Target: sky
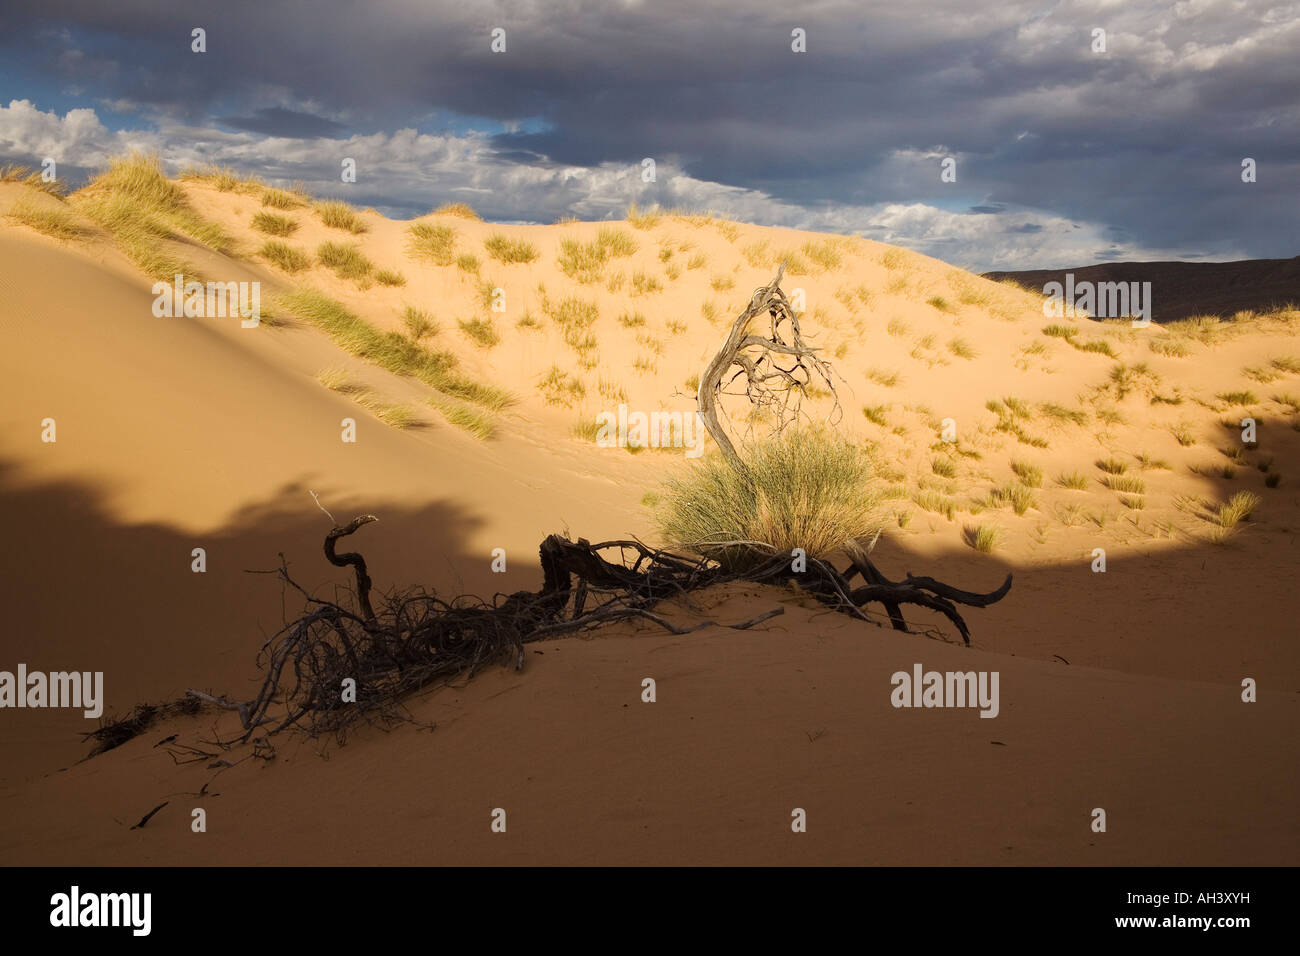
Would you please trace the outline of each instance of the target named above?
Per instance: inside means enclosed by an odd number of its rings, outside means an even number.
[[[113,155],[129,149],[156,151],[171,170],[213,163],[409,219],[445,202],[468,202],[486,219],[505,223],[622,218],[629,203],[708,210],[742,221],[864,236],[894,243],[975,271],[1071,267],[1109,261],[1289,258],[1300,252],[1300,2],[1229,0],[1042,2],[819,0],[808,2],[661,0],[490,2],[486,0],[233,0],[221,4],[183,0],[45,0],[0,11],[0,162],[36,166],[51,157],[61,178],[77,186]],[[356,183],[340,179],[345,158],[356,163]],[[1245,159],[1254,160],[1255,182],[1242,182]],[[193,30],[204,30],[205,52],[194,51]]]

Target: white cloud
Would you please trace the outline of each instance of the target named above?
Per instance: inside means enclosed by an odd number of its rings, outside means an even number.
[[[165,123],[154,130],[110,131],[91,109],[73,109],[64,116],[39,111],[25,99],[0,108],[0,152],[36,165],[44,155],[77,167],[95,167],[128,148],[157,151],[173,172],[190,165],[228,165],[279,184],[300,181],[317,194],[339,196],[398,212],[421,213],[453,197],[472,197],[482,213],[499,221],[550,221],[571,215],[594,220],[622,216],[629,202],[714,211],[742,221],[820,231],[861,233],[869,238],[908,247],[958,265],[979,270],[1045,268],[1092,263],[1105,249],[1115,259],[1175,258],[1187,251],[1151,249],[1112,241],[1101,224],[1076,222],[1034,209],[1008,210],[994,214],[947,211],[924,203],[804,207],[777,199],[761,191],[688,177],[672,159],[657,163],[657,184],[643,184],[639,164],[586,167],[505,162],[497,158],[486,134],[436,135],[409,129],[336,139],[286,139]],[[344,156],[357,160],[358,183],[345,187],[338,176]],[[944,150],[925,153],[931,159]]]

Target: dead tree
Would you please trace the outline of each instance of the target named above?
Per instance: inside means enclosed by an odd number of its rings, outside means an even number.
[[[778,433],[796,421],[810,385],[821,382],[835,399],[832,422],[840,409],[833,369],[803,337],[799,317],[779,286],[785,269],[782,262],[772,282],[754,292],[746,309],[736,318],[725,341],[701,376],[697,394],[698,414],[728,465],[743,476],[747,467],[720,422],[719,401],[726,394],[743,395],[755,411],[774,413],[773,430]],[[970,634],[955,605],[987,606],[1001,599],[1009,590],[1012,579],[1010,573],[1000,588],[988,594],[978,594],[951,587],[932,578],[909,576],[902,582],[889,581],[868,558],[870,546],[851,541],[846,547],[851,563],[831,590],[857,607],[873,601],[883,604],[895,629],[909,631],[900,609],[904,603],[925,606],[950,618],[968,644]],[[860,574],[864,585],[843,595],[839,589]],[[753,331],[755,321],[765,317],[768,324],[766,337]],[[728,388],[740,379],[744,390],[729,393]],[[825,592],[825,581],[814,582],[811,590]]]
[[[833,422],[840,409],[832,368],[803,337],[799,317],[780,288],[785,265],[781,264],[772,282],[754,292],[747,307],[734,322],[724,343],[702,373],[697,394],[698,411],[702,422],[731,468],[744,472],[745,465],[721,423],[719,403],[723,395],[732,394],[744,396],[755,413],[772,413],[774,432],[779,433],[798,419],[803,399],[808,397],[808,387],[821,382],[836,400],[831,416]],[[752,331],[756,320],[767,320],[767,336]],[[743,381],[743,392],[727,391],[736,381]]]

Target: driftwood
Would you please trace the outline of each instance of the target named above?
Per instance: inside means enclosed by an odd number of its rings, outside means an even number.
[[[594,543],[551,534],[538,549],[544,582],[540,591],[498,595],[491,603],[462,596],[447,602],[433,594],[417,591],[388,596],[377,614],[316,598],[299,588],[282,562],[279,575],[306,597],[307,612],[274,635],[263,648],[267,672],[256,698],[238,706],[247,739],[261,726],[271,724],[270,735],[301,723],[310,733],[341,732],[362,717],[397,718],[398,704],[410,693],[472,674],[489,664],[502,662],[521,670],[526,644],[597,628],[618,620],[641,619],[678,635],[719,624],[707,619],[684,628],[654,611],[663,600],[689,601],[693,591],[733,581],[780,585],[795,584],[832,609],[867,620],[866,604],[883,603],[896,629],[909,630],[898,608],[907,603],[944,613],[969,644],[969,632],[956,605],[986,606],[1000,599],[1010,587],[1010,575],[999,590],[986,594],[963,591],[928,578],[908,577],[899,583],[886,580],[864,554],[856,557],[844,571],[811,557],[804,571],[793,571],[789,554],[775,553],[741,570],[727,570],[708,558],[692,558],[653,548],[633,539]],[[363,558],[348,562],[356,574],[358,599],[369,583]],[[783,613],[775,609],[726,627],[745,629]],[[352,533],[366,523],[359,519],[330,531],[329,543]],[[341,690],[348,677],[355,681],[355,700],[344,701]],[[850,581],[860,573],[867,583],[854,589]],[[283,708],[283,714],[270,718],[273,703]]]
[[[889,582],[862,553],[842,571],[810,555],[803,571],[793,571],[790,554],[769,551],[763,558],[740,569],[729,569],[710,559],[686,557],[626,539],[593,544],[552,534],[539,547],[543,584],[539,591],[499,595],[490,602],[462,596],[448,601],[421,590],[386,595],[377,614],[370,604],[370,580],[361,554],[341,554],[334,563],[353,568],[358,608],[314,597],[294,582],[283,559],[277,575],[305,597],[305,612],[266,641],[259,656],[266,673],[254,699],[241,702],[190,689],[184,698],[159,706],[142,705],[127,719],[109,723],[88,735],[97,743],[92,755],[117,746],[147,729],[158,717],[197,712],[204,704],[239,713],[245,743],[265,726],[265,737],[296,727],[313,736],[330,733],[341,739],[359,722],[407,720],[402,702],[414,692],[469,677],[488,664],[502,663],[522,670],[527,644],[590,630],[621,620],[644,620],[677,635],[715,625],[745,630],[784,613],[778,607],[733,624],[704,620],[680,627],[655,610],[664,600],[690,605],[693,592],[734,581],[799,587],[830,609],[875,623],[867,605],[881,603],[896,630],[910,631],[899,609],[907,603],[945,614],[969,645],[969,631],[956,606],[984,607],[1001,599],[1010,588],[1011,575],[998,590],[983,594],[961,590],[923,576]],[[332,556],[335,542],[375,519],[364,515],[328,532],[325,553]],[[346,680],[355,681],[355,698],[346,700],[342,691]],[[865,583],[855,588],[851,581],[860,574]]]

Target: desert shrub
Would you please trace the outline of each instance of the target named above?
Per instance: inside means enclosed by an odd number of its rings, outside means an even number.
[[[824,557],[855,541],[873,539],[886,523],[871,457],[865,449],[822,429],[806,428],[756,442],[742,450],[743,470],[732,469],[719,454],[700,459],[687,473],[667,479],[658,517],[661,533],[672,543],[732,564],[753,560],[756,552],[733,542],[750,542],[785,554],[800,547],[811,557]]]

